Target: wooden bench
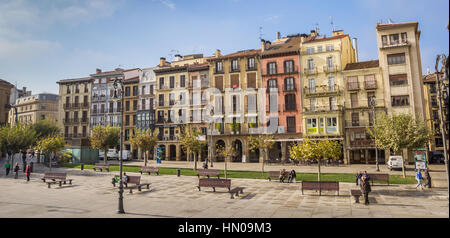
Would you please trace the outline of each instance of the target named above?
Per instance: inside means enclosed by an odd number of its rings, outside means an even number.
[[[95,164],[93,168],[94,171],[97,171],[98,168],[102,173],[103,168],[104,169],[106,169],[109,173],[109,167],[110,167],[107,163],[106,165],[104,164]]]
[[[389,174],[368,174],[369,177],[372,183],[372,186],[374,181],[380,181],[387,182],[388,186],[389,184]]]
[[[59,185],[61,188],[62,184],[66,184],[66,181],[69,181],[69,184],[72,185],[72,179],[67,179],[67,174],[65,173],[45,173],[43,178],[40,179],[42,180],[48,184],[48,188],[52,187],[51,186],[51,184],[55,184],[59,183]],[[51,181],[45,181],[47,180],[53,180]],[[55,181],[58,180],[60,181]]]
[[[209,179],[210,177],[211,176],[217,176],[218,180],[220,177],[220,170],[212,169],[198,169],[197,171],[197,175],[200,180],[200,175],[207,176]]]
[[[321,195],[321,191],[324,190],[333,191],[337,191],[339,197],[339,182],[331,181],[302,181],[302,195],[304,194],[304,190],[319,190],[319,194]]]
[[[130,189],[130,191],[129,193],[131,194],[133,189],[137,188],[139,192],[140,190],[141,192],[142,187],[147,187],[145,188],[150,189],[149,187],[151,183],[140,183],[141,176],[128,176],[128,180],[127,183],[124,183],[126,189]],[[131,186],[129,186],[127,185],[130,184],[135,184]]]
[[[148,174],[149,176],[152,172],[157,174],[158,176],[159,174],[159,169],[158,167],[146,166],[142,166],[139,172],[142,174],[143,174],[143,172],[149,173]]]
[[[281,171],[269,171],[269,173],[268,178],[270,182],[271,180],[271,178],[275,178],[280,179]],[[286,179],[289,177],[289,171],[285,171],[285,175],[284,175]]]
[[[231,180],[229,179],[217,179],[203,178],[199,178],[199,185],[197,186],[200,192],[200,187],[212,187],[214,192],[216,187],[223,187],[228,188],[228,191],[230,191],[231,184]]]
[[[351,195],[354,196],[355,200],[355,203],[359,203],[359,197],[363,195],[362,194],[361,190],[351,190]]]

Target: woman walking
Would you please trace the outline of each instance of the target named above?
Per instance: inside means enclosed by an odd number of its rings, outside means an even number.
[[[19,164],[17,161],[16,164],[14,168],[15,177],[13,178],[17,179],[18,177],[18,173],[20,169]]]
[[[31,170],[31,166],[29,165],[27,165],[26,169],[26,173],[27,181],[30,181]]]

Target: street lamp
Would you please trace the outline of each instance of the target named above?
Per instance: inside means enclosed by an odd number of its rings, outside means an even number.
[[[213,167],[213,161],[212,154],[213,156],[212,149],[213,147],[212,143],[212,139],[213,123],[212,116],[214,113],[214,108],[212,108],[210,109],[209,128],[209,139],[208,137],[209,143],[209,151],[210,167]]]
[[[375,110],[376,102],[375,97],[371,97],[370,100],[370,105],[372,108],[373,124],[377,123],[376,122],[376,115]],[[380,171],[379,167],[378,158],[378,150],[375,142],[375,147],[376,163],[376,171],[378,172]]]
[[[123,174],[122,176],[123,170],[123,158],[122,160],[123,154],[123,138],[122,134],[123,128],[123,123],[120,123],[120,154],[119,158],[120,164],[120,175],[119,192],[119,196],[118,213],[123,214],[125,213],[123,206]],[[122,79],[118,78],[117,77],[114,81],[113,88],[114,86],[114,91],[113,100],[117,102],[120,100],[121,104],[120,111],[121,109],[121,121],[123,118],[123,91],[124,93]],[[118,83],[120,83],[120,87],[121,91],[120,92],[120,97],[118,94]]]

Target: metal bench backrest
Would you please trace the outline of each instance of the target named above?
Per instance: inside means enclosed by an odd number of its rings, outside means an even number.
[[[44,178],[49,179],[65,179],[66,177],[66,173],[45,173],[44,176]]]
[[[230,188],[231,186],[231,180],[229,179],[210,179],[203,178],[199,179],[199,186],[203,186],[226,187]]]
[[[154,172],[159,172],[159,168],[155,167],[147,166],[142,166],[141,169],[141,171]]]
[[[140,184],[140,181],[141,177],[139,176],[128,176],[128,182],[126,183],[130,184],[130,183],[138,185]]]
[[[220,174],[220,170],[212,169],[199,169],[197,170],[199,175],[218,175]]]
[[[380,181],[389,181],[389,174],[368,174],[371,180]]]

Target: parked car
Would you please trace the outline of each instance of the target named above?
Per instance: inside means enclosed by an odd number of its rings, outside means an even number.
[[[389,169],[392,171],[394,169],[402,169],[403,163],[403,161],[402,156],[390,156],[387,164]]]
[[[122,153],[122,160],[126,161],[127,160],[131,160],[132,155],[130,151],[128,150],[123,150]]]
[[[112,159],[118,159],[119,153],[114,149],[108,149],[107,154],[107,160]],[[100,159],[104,159],[104,151],[100,150],[99,151],[99,157]]]

